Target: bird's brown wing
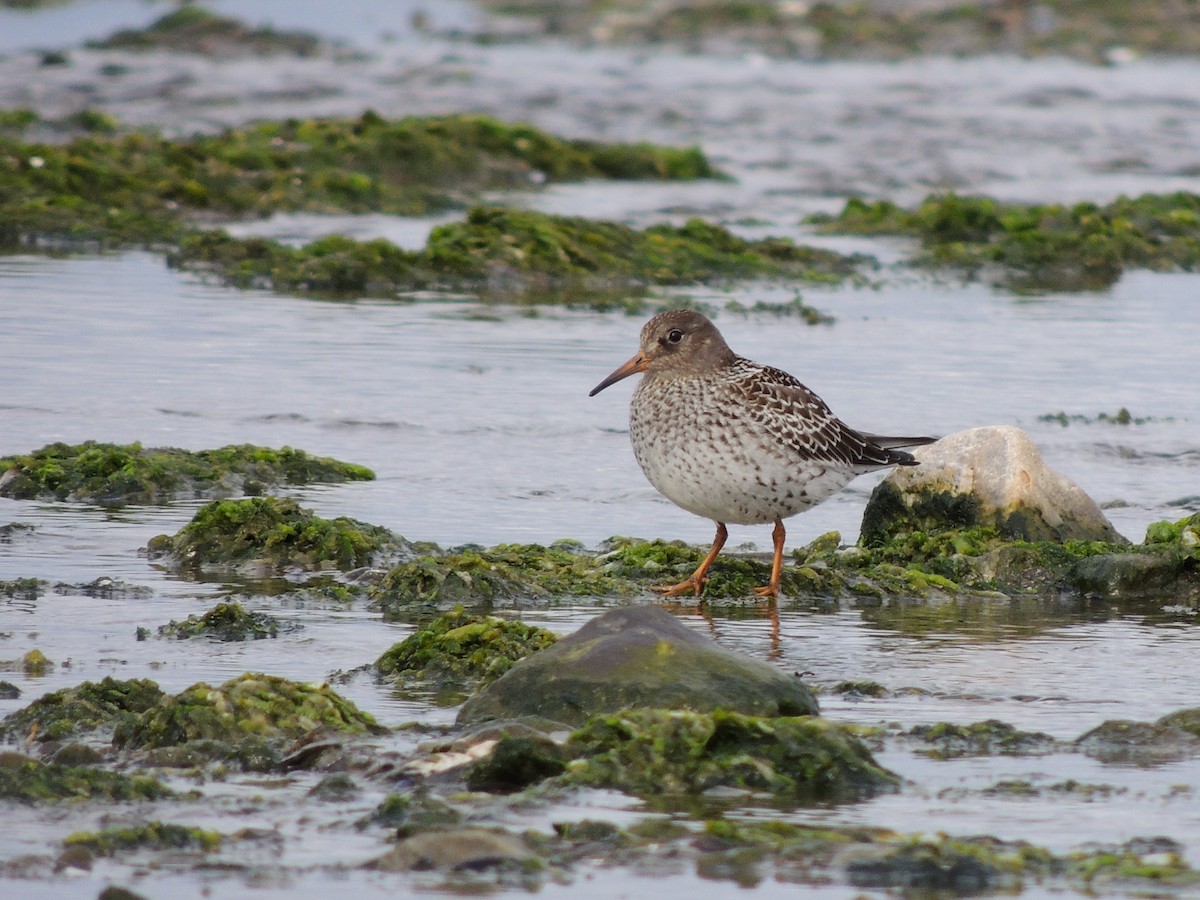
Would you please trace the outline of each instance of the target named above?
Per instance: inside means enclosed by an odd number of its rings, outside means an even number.
[[[748,394],[746,411],[749,419],[760,431],[786,446],[789,450],[806,460],[827,461],[833,464],[871,469],[902,463],[908,454],[895,452],[876,444],[835,416],[823,400],[794,377],[781,370],[740,360],[754,369],[739,380]]]

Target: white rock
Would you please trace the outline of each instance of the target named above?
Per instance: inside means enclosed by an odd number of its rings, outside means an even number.
[[[939,494],[962,495],[978,503],[977,520],[970,524],[993,525],[1006,537],[1058,541],[1077,539],[1126,543],[1093,500],[1075,483],[1046,465],[1036,445],[1023,430],[1010,426],[989,426],[959,432],[912,451],[920,466],[896,468],[880,486],[864,516],[864,523],[871,517],[871,506],[889,486],[897,490],[903,505],[919,517],[925,514],[922,501]],[[963,523],[946,523],[956,528]]]

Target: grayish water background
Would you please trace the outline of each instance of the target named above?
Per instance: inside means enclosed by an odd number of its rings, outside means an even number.
[[[859,190],[908,202],[944,186],[1021,200],[1106,200],[1118,193],[1200,188],[1200,65],[1152,60],[1104,70],[1064,61],[995,59],[823,64],[522,45],[484,47],[413,34],[406,3],[384,22],[376,4],[344,3],[328,33],[371,50],[369,59],[219,62],[162,55],[122,56],[136,71],[116,81],[93,74],[114,55],[72,50],[71,68],[40,69],[27,48],[65,45],[159,16],[160,5],[87,3],[26,18],[0,13],[0,107],[32,104],[50,116],[98,105],[127,121],[185,130],[284,115],[484,111],[572,135],[699,144],[740,180],[735,185],[581,185],[508,200],[555,212],[613,218],[639,225],[696,214],[738,224],[747,234],[776,233],[812,241],[798,220]],[[628,384],[588,400],[586,391],[633,352],[641,318],[577,311],[486,308],[465,301],[327,303],[224,289],[166,269],[159,257],[134,253],[103,258],[0,258],[0,455],[90,439],[205,449],[235,442],[298,447],[372,466],[377,482],[296,492],[319,515],[350,515],[443,545],[578,538],[591,546],[614,532],[708,542],[712,527],[657,498],[636,469],[624,430]],[[1027,427],[1052,466],[1079,482],[1134,541],[1150,522],[1194,511],[1200,491],[1200,411],[1194,374],[1200,275],[1132,273],[1104,294],[1016,299],[982,285],[939,284],[889,271],[882,289],[803,290],[806,302],[838,317],[832,328],[724,314],[717,321],[736,350],[795,373],[854,425],[877,431],[946,433],[985,423]],[[825,696],[827,714],[863,723],[1001,720],[1070,740],[1108,718],[1148,719],[1200,702],[1195,683],[1196,627],[1189,621],[1151,623],[1135,616],[1019,622],[912,637],[852,612],[823,614],[785,608],[778,649],[763,619],[717,620],[719,641],[828,683],[865,678],[935,691],[932,695],[855,703]],[[137,553],[150,537],[184,525],[196,504],[114,513],[72,505],[0,501],[0,520],[36,527],[0,546],[0,578],[33,577],[78,584],[104,575],[152,588],[152,600],[101,600],[71,590],[0,608],[0,659],[37,647],[62,666],[41,680],[5,673],[26,695],[0,704],[2,714],[49,690],[105,676],[154,678],[168,691],[257,669],[306,681],[367,662],[408,631],[361,610],[249,601],[305,628],[251,646],[134,641],[134,630],[208,609],[221,589],[163,576]],[[902,794],[797,818],[1029,840],[1056,850],[1159,832],[1184,842],[1193,865],[1200,863],[1199,768],[1194,760],[1151,769],[1106,767],[1077,754],[936,762],[893,749],[881,758],[912,781]],[[288,834],[286,865],[354,864],[380,851],[379,836],[326,826],[370,810],[376,794],[300,824],[293,803],[312,784],[299,777],[293,788],[251,803],[252,785],[224,785],[219,803],[155,810],[160,816],[228,831],[252,823]],[[826,504],[789,522],[789,547],[836,527],[851,541],[873,480],[866,477]],[[395,879],[314,873],[264,876],[255,896],[394,892]],[[50,820],[21,808],[0,837],[0,859],[39,850],[68,831],[95,825],[95,812]],[[978,790],[1008,777],[1049,784],[1069,777],[1126,788],[1107,800],[993,798]],[[362,679],[344,692],[388,723],[450,720],[454,711],[395,697]],[[530,811],[512,825],[544,828],[559,818],[633,818],[627,800],[590,794],[580,807]],[[129,874],[119,863],[68,883],[0,882],[23,896],[94,896],[99,883]],[[345,218],[285,217],[241,228],[300,241],[347,225]],[[365,217],[348,230],[419,245],[432,222]],[[711,303],[791,300],[791,288],[755,284],[688,294]],[[599,611],[586,605],[520,611],[522,619],[567,633]],[[1041,413],[1113,414],[1122,406],[1152,422],[1136,426],[1045,424]],[[636,876],[605,873],[602,883],[579,878],[569,890],[588,897],[643,890]],[[262,3],[249,5],[282,27],[314,27],[311,7]],[[727,895],[731,888],[681,870],[662,883],[697,897]],[[160,871],[147,886],[195,897],[204,881]],[[824,244],[899,258],[903,244],[825,239]],[[768,545],[765,529],[736,528],[731,538]],[[447,26],[472,22],[466,6],[446,5]],[[237,896],[242,880],[213,878],[216,895]],[[759,896],[795,889],[765,882]],[[848,896],[835,886],[809,896]]]

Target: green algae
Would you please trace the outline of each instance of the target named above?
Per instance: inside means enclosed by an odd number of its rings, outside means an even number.
[[[1022,756],[1048,753],[1058,749],[1058,743],[1050,735],[1039,732],[1025,732],[999,720],[987,720],[964,726],[952,723],[941,723],[916,726],[905,734],[931,745],[924,754],[937,759],[951,759],[973,756],[997,755]]]
[[[504,544],[487,550],[465,549],[455,552],[425,554],[391,569],[369,592],[374,608],[382,610],[385,621],[401,618],[412,606],[433,605],[441,606],[489,604],[510,597],[527,597],[628,595],[636,589],[628,580],[607,574],[594,556],[580,552],[577,544],[560,542],[548,547],[534,544]]]
[[[165,695],[153,681],[142,679],[120,680],[107,677],[98,682],[86,681],[74,687],[62,689],[42,696],[22,709],[9,714],[0,724],[0,736],[40,742],[58,741],[100,730],[109,733],[155,707]]]
[[[363,829],[374,826],[381,826],[394,829],[399,838],[458,825],[462,823],[463,815],[447,803],[429,795],[425,789],[419,788],[408,794],[391,793],[369,814],[356,823],[356,828]]]
[[[109,37],[89,44],[94,49],[136,51],[162,50],[176,52],[189,52],[215,56],[288,54],[303,57],[312,57],[320,51],[323,43],[316,36],[301,32],[279,32],[269,28],[251,28],[236,19],[221,16],[201,7],[188,4],[159,18],[143,29],[118,31]]]
[[[174,620],[158,628],[158,635],[178,640],[201,637],[224,642],[254,640],[278,637],[279,623],[275,617],[261,612],[252,612],[237,602],[225,602],[218,604],[202,615],[193,615],[180,622]]]
[[[69,766],[43,762],[17,753],[5,752],[0,754],[0,798],[28,804],[69,800],[101,799],[112,801],[153,800],[172,798],[177,795],[153,778],[142,776],[129,776],[90,766]]]
[[[510,669],[517,661],[554,643],[557,639],[553,633],[545,629],[495,617],[470,615],[460,607],[424,626],[403,641],[394,645],[376,660],[375,669],[381,675],[394,678],[403,683],[411,679],[460,686],[490,683]]]
[[[63,842],[65,847],[82,847],[99,856],[113,856],[121,853],[139,850],[197,850],[208,852],[218,848],[222,840],[221,833],[200,828],[156,821],[151,821],[128,827],[104,829],[96,832],[82,831],[68,835]]]
[[[837,283],[853,276],[867,259],[799,245],[785,239],[744,240],[721,226],[694,219],[681,226],[657,225],[641,230],[618,223],[493,206],[477,206],[468,211],[465,220],[434,227],[422,251],[406,251],[385,240],[358,241],[335,234],[299,248],[265,238],[236,238],[223,231],[200,232],[185,237],[168,261],[179,268],[211,273],[236,286],[331,297],[364,296],[400,297],[424,290],[473,291],[507,299],[564,303],[609,303],[612,296],[659,286],[765,277]]]
[[[762,718],[717,710],[711,713],[659,710],[633,710],[594,718],[570,737],[565,750],[574,757],[563,777],[572,783],[617,789],[643,797],[698,794],[722,786],[767,793],[783,801],[806,802],[860,798],[895,788],[899,778],[876,764],[866,746],[845,727],[818,717]]]
[[[526,125],[503,123],[487,117],[456,115],[387,120],[370,111],[355,119],[291,119],[180,139],[123,130],[111,135],[90,133],[60,144],[27,142],[0,130],[0,247],[98,245],[104,247],[173,246],[193,231],[195,220],[260,218],[277,212],[379,212],[400,215],[423,215],[464,206],[487,190],[530,188],[534,182],[610,177],[675,178],[685,179],[719,177],[699,150],[564,141]],[[10,130],[28,125],[28,116],[19,110],[9,112]]]
[[[1064,428],[1074,424],[1106,424],[1123,426],[1144,424],[1163,421],[1174,421],[1170,416],[1165,418],[1134,416],[1126,407],[1120,407],[1117,412],[1112,414],[1101,412],[1094,417],[1078,414],[1069,415],[1064,411],[1040,415],[1036,418],[1040,422],[1060,424]]]
[[[509,734],[501,737],[489,755],[471,766],[466,775],[467,787],[472,790],[495,792],[512,792],[563,773],[568,759],[567,751],[554,741],[541,735],[523,734]]]
[[[525,25],[557,40],[566,35],[589,45],[599,40],[622,44],[681,44],[690,49],[753,51],[781,57],[836,58],[891,60],[918,55],[953,56],[992,54],[1028,56],[1068,55],[1092,62],[1104,62],[1114,46],[1143,54],[1194,56],[1200,49],[1193,6],[1157,0],[1141,3],[1134,0],[1062,0],[1046,8],[1000,7],[987,3],[921,4],[839,3],[782,4],[773,0],[671,0],[649,4],[643,0],[588,0],[567,5],[539,0],[485,0],[486,7],[495,14],[519,16]]]
[[[122,725],[113,737],[117,747],[152,749],[205,740],[235,745],[246,739],[274,741],[294,740],[320,727],[348,734],[380,733],[383,729],[370,715],[361,711],[326,685],[302,684],[274,676],[246,673],[215,688],[199,683],[164,701],[134,721]]]
[[[173,536],[161,535],[151,540],[147,550],[152,558],[170,560],[181,569],[232,568],[242,564],[255,564],[279,571],[289,568],[312,570],[333,567],[344,571],[367,565],[385,554],[399,552],[403,541],[387,529],[343,517],[330,520],[319,517],[290,499],[264,497],[239,500],[213,501],[199,509],[188,524]]]
[[[838,216],[812,218],[825,231],[842,233],[908,235],[921,240],[920,266],[955,270],[971,278],[984,270],[997,272],[999,285],[1018,293],[1104,290],[1112,286],[1126,269],[1137,268],[1159,271],[1194,270],[1200,267],[1200,196],[1180,192],[1168,195],[1145,195],[1135,198],[1121,197],[1108,204],[1080,203],[1073,206],[1005,204],[986,197],[963,197],[953,194],[930,196],[914,210],[905,210],[888,201],[869,202],[850,199]]]
[[[239,493],[259,494],[274,486],[373,480],[374,473],[364,467],[286,447],[278,450],[245,444],[195,452],[174,448],[144,449],[140,443],[122,445],[89,441],[76,445],[54,443],[28,454],[0,458],[0,496],[16,499],[78,500],[112,506],[131,504],[161,504],[184,497],[226,496]]]

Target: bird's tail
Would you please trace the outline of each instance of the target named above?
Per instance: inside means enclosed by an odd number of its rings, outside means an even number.
[[[917,465],[918,461],[909,453],[900,448],[905,448],[925,445],[935,442],[938,438],[923,436],[918,437],[906,436],[884,436],[864,433],[863,437],[883,449],[887,451],[889,463],[893,465],[910,466]]]

